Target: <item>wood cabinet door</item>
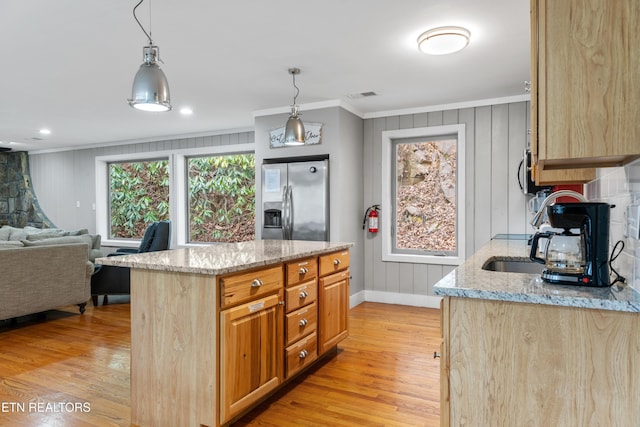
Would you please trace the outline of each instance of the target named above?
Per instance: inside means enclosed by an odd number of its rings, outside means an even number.
[[[349,269],[320,279],[318,316],[319,328],[319,337],[318,348],[319,354],[323,354],[334,346],[348,336],[349,293]]]
[[[220,422],[225,423],[279,386],[283,379],[283,340],[284,330],[283,326],[282,291],[278,293],[220,312]]]
[[[640,345],[640,317],[637,313],[467,298],[448,297],[444,308],[443,327],[446,355],[448,389],[442,388],[441,400],[449,409],[443,414],[442,425],[463,426],[637,426],[640,419],[640,364],[638,360]]]
[[[604,166],[616,166],[640,156],[638,141],[640,137],[639,107],[640,91],[640,55],[632,54],[633,46],[640,46],[640,3],[636,0],[532,0],[537,6],[537,28],[538,64],[537,77],[539,148],[539,160],[543,170],[561,168],[566,165],[577,167]]]
[[[542,156],[547,156],[546,122],[547,118],[545,107],[546,100],[545,91],[547,74],[540,69],[546,64],[544,54],[539,54],[539,39],[546,40],[542,33],[546,28],[543,21],[539,21],[538,0],[531,0],[531,123],[531,149],[534,163],[538,163]],[[591,168],[585,169],[570,169],[542,170],[542,165],[535,164],[533,168],[533,176],[537,185],[575,184],[589,182],[595,178],[595,169]],[[540,151],[540,144],[544,145]]]

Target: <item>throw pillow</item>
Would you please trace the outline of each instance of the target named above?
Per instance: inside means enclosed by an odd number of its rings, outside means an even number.
[[[32,233],[28,233],[27,236],[27,240],[32,241],[47,239],[61,237],[65,235],[61,233],[63,232],[55,231],[42,231],[44,232]]]
[[[9,240],[18,241],[25,239],[26,239],[27,235],[26,231],[23,230],[25,229],[20,228],[10,227],[11,231],[10,235]]]
[[[64,232],[64,235],[67,236],[75,236],[79,235],[88,234],[88,229],[84,228],[82,229],[72,230]]]
[[[23,246],[38,246],[55,245],[66,244],[79,243],[83,243],[87,244],[87,253],[89,257],[91,249],[92,243],[92,239],[90,235],[80,235],[78,236],[66,236],[46,239],[33,241],[26,240],[22,240]]]

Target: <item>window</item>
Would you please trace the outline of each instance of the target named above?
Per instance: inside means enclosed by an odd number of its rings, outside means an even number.
[[[255,239],[255,156],[251,154],[236,154],[188,158],[189,236],[189,242],[233,242],[251,240]]]
[[[109,194],[109,238],[115,239],[120,238],[141,239],[149,223],[156,221],[169,219],[169,163],[167,159],[145,161],[108,163]]]
[[[454,125],[424,128],[395,130],[383,132],[383,209],[381,213],[384,261],[449,264],[457,264],[464,259],[464,203],[460,203],[464,198],[464,125]]]
[[[178,150],[121,154],[96,157],[96,223],[97,233],[103,235],[103,246],[137,247],[148,223],[159,220],[171,219],[171,247],[221,241],[227,242],[255,239],[255,170],[254,143],[247,143],[191,148]]]

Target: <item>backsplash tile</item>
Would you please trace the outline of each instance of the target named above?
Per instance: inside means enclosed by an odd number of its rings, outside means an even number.
[[[640,204],[640,159],[623,167],[607,168],[598,169],[596,179],[586,185],[586,195],[590,201],[605,202],[616,206],[611,211],[610,246],[610,252],[618,241],[622,240],[625,246],[623,251],[613,263],[613,268],[626,278],[628,284],[640,291],[640,241],[629,237],[625,236],[627,225],[627,208],[631,205]]]

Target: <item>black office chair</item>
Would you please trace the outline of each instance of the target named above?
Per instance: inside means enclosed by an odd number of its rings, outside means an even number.
[[[130,294],[130,269],[127,267],[123,267],[104,265],[96,265],[94,272],[91,278],[91,294],[94,307],[98,305],[98,295],[104,295],[103,304],[108,304],[108,295],[126,295]],[[151,223],[146,229],[141,242],[138,248],[120,248],[107,256],[118,256],[141,253],[160,251],[169,249],[170,239],[170,221],[160,221]]]

